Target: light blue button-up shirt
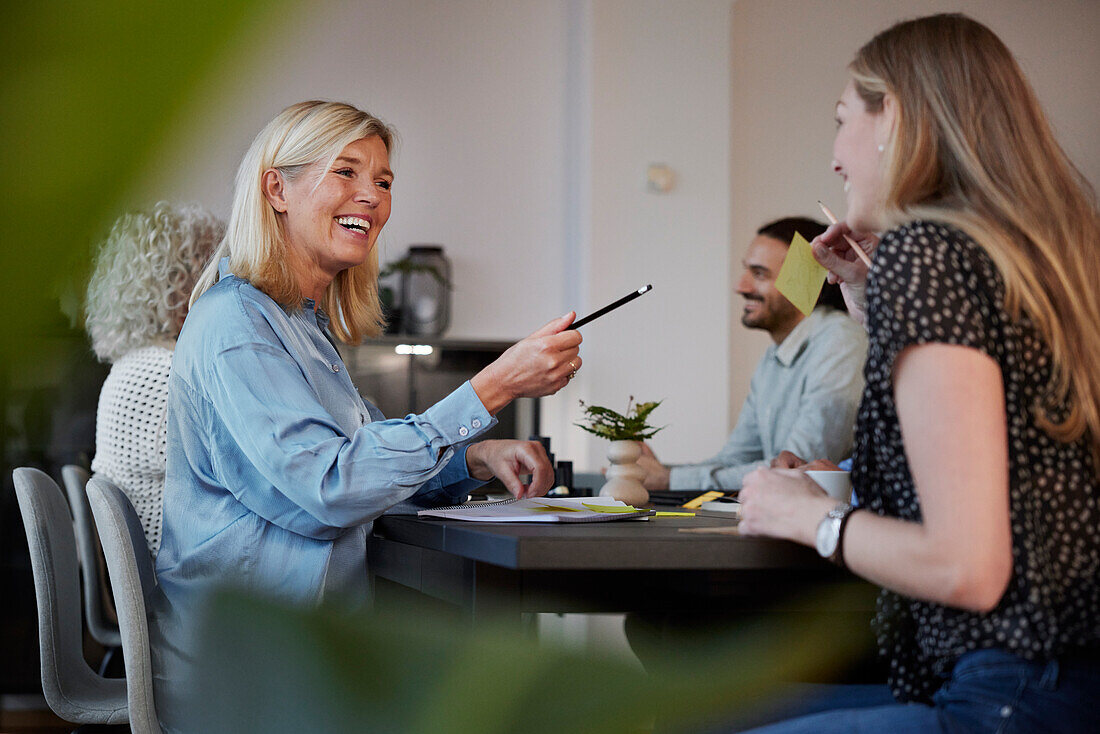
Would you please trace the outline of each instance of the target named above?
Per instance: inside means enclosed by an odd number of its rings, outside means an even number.
[[[227,273],[192,307],[176,347],[169,384],[167,458],[162,546],[157,558],[158,593],[150,601],[150,621],[158,704],[165,724],[180,724],[173,706],[185,697],[194,623],[209,590],[227,583],[290,601],[312,604],[333,596],[361,604],[369,597],[365,542],[373,519],[402,502],[415,507],[460,503],[480,482],[469,477],[465,460],[466,444],[496,424],[468,382],[424,413],[390,421],[360,396],[326,330],[328,319],[307,300],[300,309],[285,310],[246,281]]]
[[[757,468],[769,466],[771,460],[785,449],[808,461],[824,458],[837,462],[851,454],[856,413],[863,387],[863,367],[867,351],[867,337],[863,328],[843,312],[820,306],[797,325],[779,345],[771,344],[758,364],[751,380],[750,390],[735,427],[721,451],[714,457],[696,464],[673,466],[670,472],[670,489],[739,489],[745,475]]]

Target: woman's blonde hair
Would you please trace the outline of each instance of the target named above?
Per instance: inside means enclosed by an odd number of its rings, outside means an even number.
[[[962,14],[943,14],[902,22],[876,36],[859,51],[849,67],[858,93],[871,113],[881,111],[886,93],[895,99],[898,117],[886,155],[886,215],[889,226],[917,219],[939,220],[962,229],[988,252],[1005,280],[1007,312],[1015,319],[1026,313],[1053,353],[1053,380],[1040,404],[1034,407],[1039,425],[1055,438],[1069,443],[1087,435],[1096,470],[1100,474],[1100,218],[1093,189],[1057,143],[1039,102],[1011,53],[991,30]]]
[[[113,362],[131,350],[178,337],[188,305],[188,297],[201,271],[225,232],[225,224],[199,205],[176,205],[161,201],[149,211],[126,214],[115,222],[107,238],[99,247],[87,291],[85,307],[85,327],[91,339],[93,349],[100,361]]]
[[[373,115],[344,103],[317,101],[305,101],[286,108],[261,130],[245,155],[237,172],[232,210],[226,235],[192,292],[191,304],[218,280],[219,260],[227,256],[229,271],[250,282],[285,308],[299,307],[302,300],[300,287],[288,266],[286,240],[282,224],[261,189],[264,171],[275,168],[288,181],[296,180],[310,166],[322,161],[329,167],[347,145],[359,139],[378,136],[390,153],[396,136],[391,128]],[[384,324],[377,283],[379,269],[377,249],[373,247],[367,261],[339,273],[326,289],[319,304],[331,317],[330,330],[343,342],[356,345],[366,336],[379,336]]]

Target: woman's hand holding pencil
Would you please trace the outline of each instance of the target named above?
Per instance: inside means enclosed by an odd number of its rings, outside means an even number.
[[[844,240],[850,245],[853,254],[859,258],[869,269],[872,265],[870,257],[867,251],[862,248],[851,236],[851,229],[841,233]],[[832,211],[819,199],[818,204],[832,226],[838,224],[838,219]],[[875,242],[877,246],[877,238]]]
[[[829,271],[828,279],[830,283],[846,283],[859,286],[865,283],[870,269],[870,261],[867,253],[872,252],[878,247],[879,238],[872,233],[864,233],[851,230],[844,222],[838,222],[829,226],[825,232],[812,240],[811,245],[815,260]],[[857,256],[856,250],[865,257]]]
[[[829,271],[828,276],[829,283],[839,283],[850,314],[857,322],[864,323],[865,299],[864,290],[870,267],[868,253],[874,252],[879,242],[878,237],[872,233],[853,231],[843,222],[836,222],[810,243],[815,260]],[[862,258],[856,253],[857,248]]]

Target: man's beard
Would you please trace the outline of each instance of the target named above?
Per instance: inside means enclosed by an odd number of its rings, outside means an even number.
[[[741,324],[747,328],[756,329],[761,329],[766,328],[766,322],[768,315],[765,311],[759,309],[751,313],[747,312],[743,312],[741,319]],[[746,303],[751,302],[758,303],[763,307],[764,303],[763,299],[745,297]]]

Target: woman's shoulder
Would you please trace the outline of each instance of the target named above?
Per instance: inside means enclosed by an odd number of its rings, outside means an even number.
[[[167,344],[150,344],[129,351],[113,363],[112,372],[118,371],[122,372],[133,371],[150,372],[167,372],[171,364],[173,351]]]
[[[252,334],[259,322],[269,322],[274,318],[285,317],[285,312],[274,300],[246,280],[230,275],[223,277],[198,298],[190,310],[185,322],[184,331],[200,331],[207,335],[231,335],[239,331]]]
[[[273,300],[246,280],[229,275],[223,277],[195,301],[189,312],[177,343],[174,369],[197,362],[206,362],[229,350],[243,346],[263,344],[278,345],[281,341],[278,336],[288,318],[286,312]]]
[[[931,278],[940,280],[939,286],[950,282],[969,283],[971,287],[978,287],[974,279],[995,285],[994,290],[998,289],[1000,277],[988,252],[964,230],[947,223],[929,220],[914,220],[893,228],[883,235],[876,257],[875,273],[880,281],[908,281]]]
[[[173,356],[172,350],[163,345],[148,345],[127,352],[112,364],[110,372],[104,384],[104,391],[115,391],[130,392],[136,389],[157,389],[158,385],[166,384],[170,372]]]
[[[984,251],[967,232],[951,224],[927,219],[916,219],[889,229],[883,236],[880,245],[885,252],[908,254],[919,253],[923,255],[937,253],[941,255],[950,254],[964,255],[968,257],[984,255]]]
[[[189,315],[211,311],[218,313],[236,306],[238,310],[250,308],[264,309],[269,305],[278,307],[272,299],[253,285],[249,281],[231,274],[225,274],[199,297],[191,308]]]
[[[173,358],[173,351],[161,345],[151,345],[131,350],[114,362],[109,373],[102,386],[98,406],[98,414],[101,418],[105,416],[126,416],[147,411],[157,404],[163,405],[167,391]]]
[[[990,346],[993,332],[1004,319],[1004,282],[988,253],[968,233],[957,227],[939,221],[915,220],[894,228],[885,234],[876,253],[868,287],[868,327],[872,340],[901,338],[905,343],[930,341]]]

